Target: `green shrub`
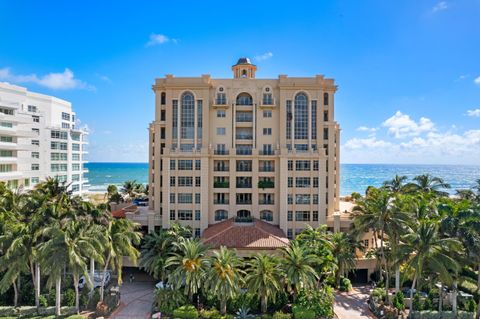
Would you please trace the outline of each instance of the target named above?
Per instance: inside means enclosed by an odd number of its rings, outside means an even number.
[[[56,294],[55,289],[50,289],[47,295],[46,296],[47,300],[47,304],[50,305],[55,305],[56,298]]]
[[[44,316],[55,315],[55,307],[53,306],[51,307],[40,307],[38,310],[38,314]]]
[[[477,305],[474,300],[475,299],[469,298],[471,299],[467,299],[461,306],[461,310],[463,310],[467,312],[471,312],[475,313],[476,311]]]
[[[252,312],[256,313],[260,311],[260,306],[259,299],[254,295],[250,293],[246,292],[243,293],[240,293],[237,297],[227,304],[227,309],[228,313],[236,313],[239,309],[244,308],[248,308]]]
[[[347,292],[352,290],[352,286],[351,281],[347,278],[343,277],[340,279],[340,283],[339,287],[340,291],[345,291]]]
[[[286,313],[284,313],[280,311],[276,311],[273,315],[272,319],[292,319],[292,314]]]
[[[259,319],[271,319],[275,318],[271,315],[266,313],[267,314],[262,314],[258,317],[256,318]]]
[[[393,306],[398,310],[402,311],[405,309],[405,305],[404,294],[400,291],[397,293],[396,293],[392,301]]]
[[[185,305],[178,308],[173,311],[173,316],[174,318],[185,319],[197,319],[199,318],[199,314],[197,310],[194,306],[190,305]]]
[[[413,309],[419,311],[425,310],[424,307],[424,303],[421,299],[419,294],[417,293],[415,293],[413,297]]]
[[[316,318],[317,317],[321,317],[330,318],[334,316],[333,310],[333,306],[335,298],[333,288],[329,286],[325,286],[319,289],[309,290],[300,290],[296,299],[295,306],[300,309],[308,310],[312,310]]]
[[[437,319],[441,317],[443,319],[474,319],[475,315],[475,313],[460,311],[458,312],[456,318],[454,315],[452,311],[444,311],[440,317],[440,315],[438,311],[414,311],[412,314],[412,319]]]
[[[314,310],[309,309],[296,305],[294,305],[292,309],[293,315],[295,319],[314,319],[317,317]]]
[[[39,297],[39,301],[40,307],[48,307],[48,300],[46,296],[44,295],[40,295]]]
[[[16,315],[15,308],[12,306],[1,306],[0,309],[0,317],[7,317],[12,316],[12,317]]]
[[[219,311],[215,308],[212,308],[208,310],[206,309],[202,309],[199,314],[201,318],[206,319],[219,319],[220,315]]]
[[[62,300],[62,304],[65,306],[74,306],[75,304],[75,292],[73,289],[69,288],[64,292]]]
[[[37,310],[35,306],[21,306],[16,309],[19,317],[27,317],[37,315]]]
[[[235,319],[235,317],[234,316],[230,314],[226,314],[226,315],[221,317],[221,319]]]
[[[180,290],[168,289],[157,289],[155,292],[155,297],[154,304],[158,311],[168,315],[171,315],[175,309],[186,304],[187,303],[186,299],[184,295]]]
[[[85,317],[81,315],[73,315],[66,318],[67,319],[85,319]]]
[[[74,315],[77,313],[76,308],[73,306],[65,306],[61,307],[61,314],[65,316]]]
[[[386,295],[385,290],[386,289],[380,288],[374,288],[371,294],[372,297],[380,300],[384,300]]]

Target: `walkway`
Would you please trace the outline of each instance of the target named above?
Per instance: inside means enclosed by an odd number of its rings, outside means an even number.
[[[150,317],[154,296],[154,283],[138,274],[135,275],[135,281],[130,284],[128,273],[123,276],[125,281],[120,289],[121,296],[120,305],[110,318],[115,319],[145,319]]]
[[[334,308],[335,313],[339,319],[368,319],[375,318],[369,309],[367,304],[367,300],[369,296],[369,287],[354,287],[353,290],[348,293],[340,292],[336,292],[336,298]]]

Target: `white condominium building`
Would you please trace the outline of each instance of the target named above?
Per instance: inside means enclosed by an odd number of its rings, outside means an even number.
[[[84,167],[88,132],[78,126],[78,122],[70,102],[46,95],[30,92],[26,88],[5,83],[0,83],[0,181],[5,182],[12,187],[22,187],[30,188],[49,177],[57,177],[60,181],[68,184],[73,194],[80,195],[88,188],[88,181],[83,174],[87,171]]]

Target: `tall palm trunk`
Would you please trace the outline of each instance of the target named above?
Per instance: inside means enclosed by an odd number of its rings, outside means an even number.
[[[109,254],[106,261],[104,268],[104,272],[102,276],[102,279],[100,289],[100,302],[102,302],[103,304],[104,296],[104,289],[106,278],[106,272],[110,263],[111,255]],[[92,282],[92,288],[94,279],[93,277],[91,278]]]
[[[478,269],[477,286],[477,293],[480,295],[480,265],[478,265]],[[479,300],[477,306],[477,318],[480,318],[480,298],[479,296]]]
[[[90,275],[93,281],[95,270],[95,261],[92,257],[92,259],[90,259]],[[93,286],[92,284],[92,289],[91,289],[93,292]]]
[[[224,316],[226,314],[227,302],[226,298],[225,296],[221,296],[220,303],[220,310],[222,315]]]
[[[40,293],[40,268],[38,264],[39,263],[34,263],[31,259],[30,261],[30,269],[32,280],[34,287],[34,289],[35,305],[37,309],[40,307],[39,301]]]
[[[417,279],[417,271],[415,271],[415,273],[411,288],[410,292],[409,309],[409,318],[412,318],[413,310],[413,292],[415,288],[415,286]]]
[[[262,313],[266,313],[267,311],[267,295],[265,294],[261,296],[261,311]]]
[[[441,282],[441,284],[439,292],[439,310],[438,310],[441,315],[443,311],[443,282]]]
[[[61,314],[61,276],[59,273],[57,276],[55,288],[56,292],[55,309],[56,316],[60,316]]]
[[[457,295],[458,293],[457,280],[456,278],[453,282],[453,288],[452,305],[452,309],[455,319],[457,316]]]
[[[79,278],[78,274],[73,274],[74,287],[75,291],[75,306],[77,314],[81,313],[80,312],[79,295]]]
[[[386,301],[387,305],[390,305],[389,286],[390,282],[390,277],[389,272],[390,271],[386,270],[386,274],[385,285],[386,297]],[[387,270],[388,266],[386,266],[386,268]]]
[[[400,290],[400,267],[401,266],[397,265],[395,267],[395,291],[397,294]]]
[[[16,308],[18,304],[18,288],[16,282],[16,280],[13,280],[12,285],[13,283],[14,295],[14,307]]]

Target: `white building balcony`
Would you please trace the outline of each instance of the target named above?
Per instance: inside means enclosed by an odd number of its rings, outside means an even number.
[[[0,181],[3,181],[15,179],[19,179],[23,177],[23,173],[21,172],[16,171],[13,171],[9,172],[0,172]]]
[[[18,159],[19,158],[11,156],[13,157],[0,157],[0,164],[14,164],[18,163]]]

